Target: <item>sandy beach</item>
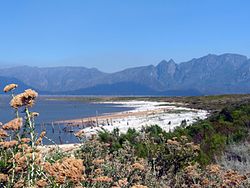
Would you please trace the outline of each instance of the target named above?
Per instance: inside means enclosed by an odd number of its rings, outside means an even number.
[[[86,135],[96,134],[99,130],[104,129],[111,131],[115,129],[115,128],[119,128],[120,132],[125,133],[129,128],[133,128],[139,131],[143,126],[158,125],[167,131],[173,130],[177,126],[181,125],[182,121],[186,121],[187,124],[190,124],[194,122],[198,119],[205,119],[209,113],[207,111],[194,109],[183,107],[178,103],[157,102],[145,101],[117,101],[115,102],[101,102],[133,108],[133,110],[109,114],[104,114],[104,115],[85,118],[81,119],[76,119],[56,122],[59,123],[63,123],[72,126],[85,126],[84,131]]]

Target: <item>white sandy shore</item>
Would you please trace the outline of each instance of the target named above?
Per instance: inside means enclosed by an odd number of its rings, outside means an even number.
[[[50,153],[50,151],[54,150],[59,149],[64,152],[72,152],[79,148],[82,144],[81,143],[78,143],[74,144],[66,144],[52,145],[48,145],[38,146],[38,149],[42,149],[40,150],[44,153]]]
[[[105,129],[112,132],[115,128],[119,128],[120,132],[125,133],[129,128],[133,128],[139,131],[143,126],[158,125],[167,131],[173,130],[175,127],[180,125],[183,120],[186,120],[188,125],[194,122],[198,119],[205,119],[209,113],[207,111],[194,109],[183,107],[177,107],[175,103],[160,102],[142,101],[121,101],[119,102],[102,102],[107,103],[117,105],[124,107],[130,107],[134,108],[133,110],[100,116],[96,117],[92,117],[95,122],[94,126],[88,127],[84,129],[86,135],[96,134],[98,130]],[[85,118],[83,119],[64,121],[64,123],[80,124],[81,122],[85,122],[91,118]],[[96,119],[98,119],[98,123],[96,123]]]

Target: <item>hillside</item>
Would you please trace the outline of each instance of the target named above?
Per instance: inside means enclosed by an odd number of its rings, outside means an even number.
[[[82,67],[58,67],[46,68],[30,67],[26,66],[0,69],[0,76],[11,77],[19,80],[27,85],[29,85],[38,90],[56,94],[61,94],[98,95],[150,95],[186,96],[219,94],[242,94],[250,92],[250,61],[246,56],[235,54],[231,54],[213,55],[209,55],[178,64],[171,60],[167,61],[163,60],[156,66],[151,65],[126,69],[115,73],[104,73],[94,68],[90,69]]]

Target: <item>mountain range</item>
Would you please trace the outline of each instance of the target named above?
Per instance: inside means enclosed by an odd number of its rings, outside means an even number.
[[[195,58],[189,61],[177,64],[172,59],[168,61],[163,60],[156,66],[152,65],[132,68],[113,73],[104,73],[95,68],[75,67],[57,67],[43,68],[26,66],[22,66],[7,68],[0,68],[0,87],[12,82],[18,83],[21,89],[26,88],[33,88],[43,94],[98,95],[154,95],[177,96],[205,95],[218,94],[245,93],[250,93],[250,60],[245,56],[237,54],[228,54],[216,55],[210,54],[200,58]]]

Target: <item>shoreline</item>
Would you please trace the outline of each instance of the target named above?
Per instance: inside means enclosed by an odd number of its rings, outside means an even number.
[[[198,119],[204,119],[208,116],[208,111],[195,109],[184,107],[180,107],[181,103],[158,102],[148,101],[131,100],[129,101],[124,101],[102,102],[96,102],[99,103],[106,103],[110,104],[119,105],[123,107],[131,107],[135,109],[121,112],[109,113],[104,115],[88,117],[86,118],[58,121],[55,123],[61,123],[65,124],[69,126],[76,126],[83,127],[84,132],[88,135],[96,134],[99,130],[105,129],[111,131],[117,128],[123,133],[127,131],[129,127],[138,130],[145,126],[154,125],[158,125],[166,131],[171,131],[177,126],[181,125],[184,120],[188,125],[194,122]]]

